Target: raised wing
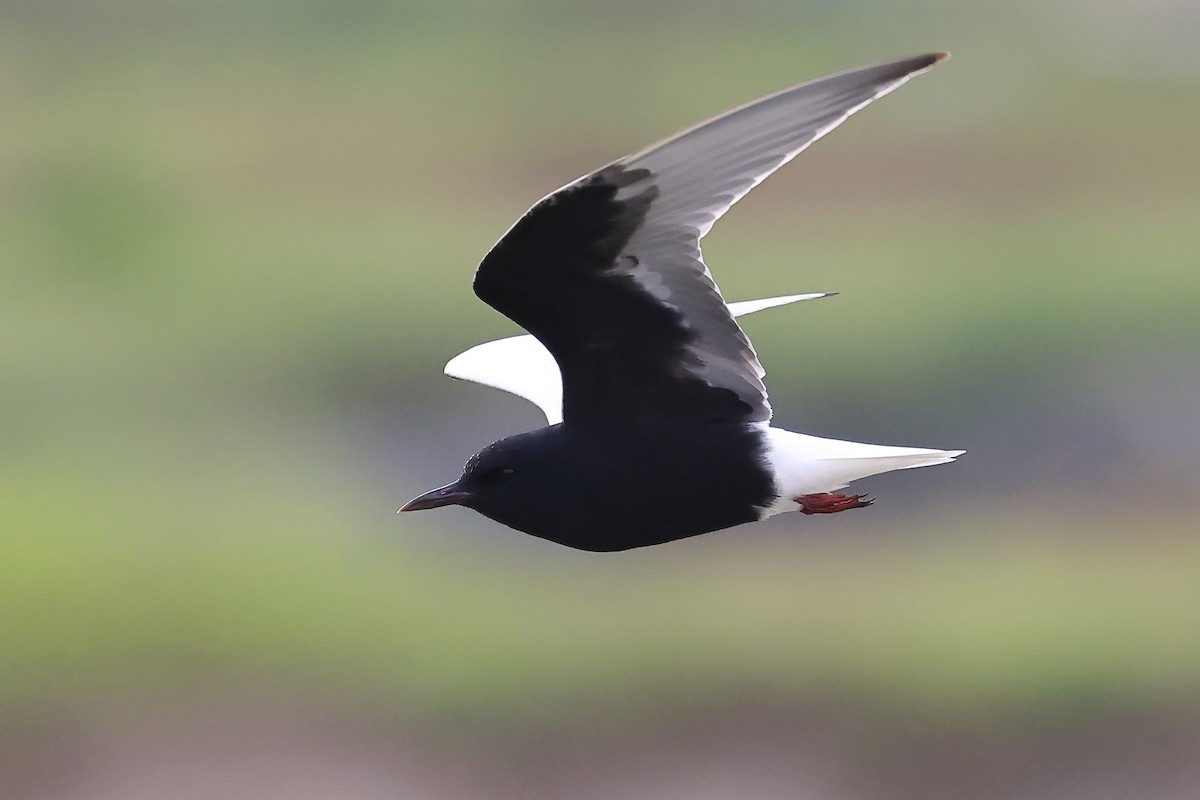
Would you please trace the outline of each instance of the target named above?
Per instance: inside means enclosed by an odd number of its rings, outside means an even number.
[[[766,421],[772,415],[762,380],[764,372],[748,339],[733,319],[701,258],[699,242],[719,217],[758,183],[856,111],[943,59],[946,54],[931,54],[844,72],[794,87],[729,112],[592,173],[545,198],[516,223],[485,258],[476,274],[475,291],[484,301],[529,330],[553,356],[562,374],[564,420],[571,423],[617,427],[725,420]]]
[[[533,335],[521,335],[479,344],[456,356],[446,364],[444,371],[447,376],[496,388],[533,402],[546,416],[548,424],[553,425],[562,422],[562,382],[557,362]],[[834,293],[809,293],[732,303],[728,306],[731,314],[735,317],[804,300],[826,297]]]

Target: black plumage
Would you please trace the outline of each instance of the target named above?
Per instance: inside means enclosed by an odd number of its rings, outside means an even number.
[[[681,312],[651,295],[631,276],[612,269],[622,260],[634,268],[642,266],[637,253],[625,251],[631,237],[643,222],[657,191],[647,170],[627,170],[615,164],[557,192],[534,206],[487,254],[475,275],[474,290],[482,300],[532,333],[553,354],[562,374],[564,424],[607,431],[648,430],[658,426],[730,422],[747,418],[753,410],[731,390],[713,385],[683,367],[700,366],[687,347],[697,336]],[[649,185],[627,200],[616,200],[618,190],[641,182]]]
[[[812,486],[836,488],[861,475],[950,461],[957,453],[820,440],[769,427],[771,412],[757,355],[727,306],[702,259],[699,242],[716,220],[761,180],[862,107],[942,59],[945,54],[931,54],[844,72],[788,89],[726,113],[589,174],[536,203],[486,255],[475,276],[476,295],[531,333],[553,357],[561,377],[561,423],[498,441],[471,458],[458,481],[414,499],[402,511],[460,504],[532,535],[584,550],[611,551],[661,543],[760,519],[787,509],[826,514],[869,504],[857,496],[802,493]]]

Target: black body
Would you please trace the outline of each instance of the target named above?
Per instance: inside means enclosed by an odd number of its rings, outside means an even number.
[[[647,175],[612,166],[536,204],[485,257],[473,284],[480,298],[533,333],[555,357],[563,378],[564,423],[497,442],[472,459],[456,486],[471,493],[461,504],[526,533],[583,550],[612,551],[662,543],[759,519],[759,510],[775,499],[773,481],[764,461],[761,433],[746,421],[752,409],[733,392],[710,384],[683,369],[692,332],[680,312],[653,298],[631,278],[610,269],[617,259],[637,256],[623,251],[654,197],[654,189],[621,202],[614,198],[621,187]]]
[[[667,426],[643,435],[600,434],[562,424],[500,440],[472,458],[454,487],[466,496],[458,502],[515,529],[574,548],[593,551],[616,551],[666,542],[760,519],[759,510],[775,500],[774,482],[763,458],[762,432],[741,422],[703,425]]]

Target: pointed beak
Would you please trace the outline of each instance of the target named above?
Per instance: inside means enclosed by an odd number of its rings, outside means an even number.
[[[430,509],[450,505],[462,505],[472,497],[471,493],[460,488],[456,482],[431,491],[413,499],[401,508],[397,513]]]

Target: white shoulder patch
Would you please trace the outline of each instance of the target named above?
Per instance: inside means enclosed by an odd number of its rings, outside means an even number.
[[[533,335],[522,335],[479,344],[456,356],[445,365],[444,372],[448,376],[496,388],[531,401],[543,411],[550,426],[562,422],[562,386],[560,373],[554,358]]]

